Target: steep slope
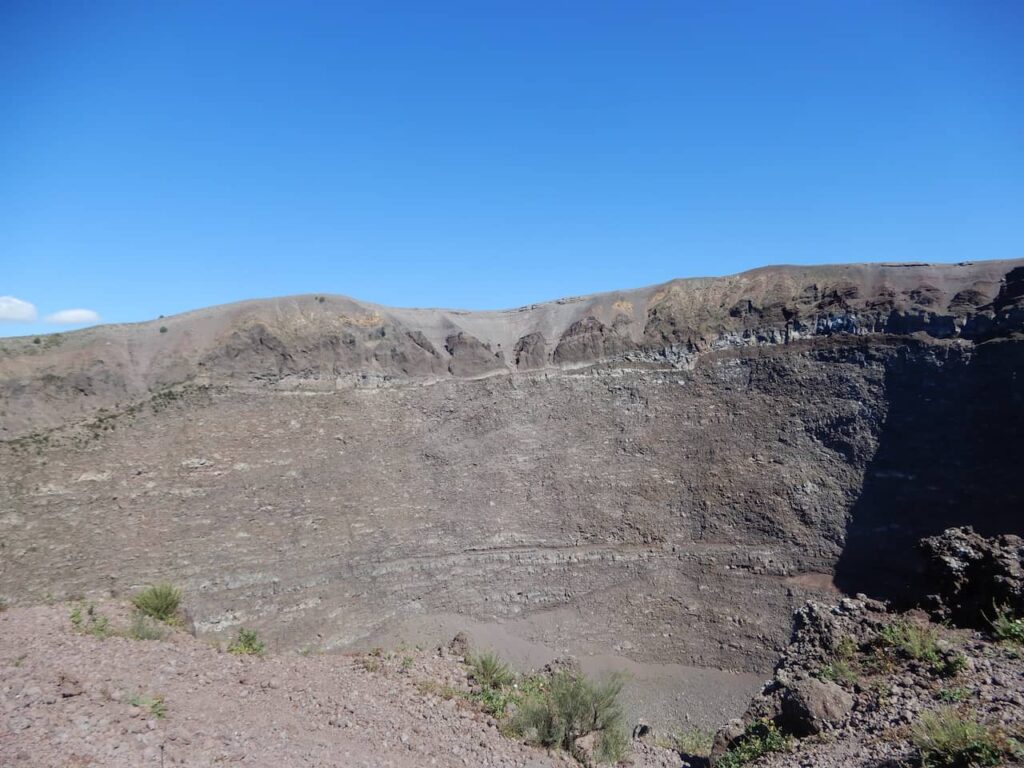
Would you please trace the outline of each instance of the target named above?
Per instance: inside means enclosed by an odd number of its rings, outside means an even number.
[[[302,297],[237,304],[132,326],[102,327],[54,338],[5,340],[0,366],[4,444],[0,448],[0,583],[9,602],[122,591],[146,581],[172,579],[185,585],[197,630],[214,634],[253,624],[278,647],[348,648],[395,636],[436,639],[465,623],[554,649],[646,661],[763,672],[785,644],[792,611],[807,599],[844,589],[898,597],[917,577],[912,542],[951,525],[970,523],[985,533],[1020,531],[1024,350],[1024,261],[943,265],[868,265],[768,268],[726,278],[692,280],[499,312],[387,309],[336,297]]]

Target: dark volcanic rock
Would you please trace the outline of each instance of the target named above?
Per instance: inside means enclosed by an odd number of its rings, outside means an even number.
[[[514,361],[518,370],[525,370],[543,368],[548,364],[548,358],[545,339],[543,334],[539,332],[533,332],[522,337],[517,341],[514,351]]]
[[[787,686],[781,700],[781,711],[780,722],[783,729],[787,732],[797,736],[807,736],[841,725],[852,709],[854,700],[852,695],[834,683],[808,678],[794,682]]]
[[[998,608],[1006,608],[1016,614],[1024,614],[1024,540],[1014,534],[989,538],[983,537],[969,527],[949,529],[940,535],[923,539],[920,545],[926,559],[926,582],[933,591],[925,599],[925,604],[937,618],[952,621],[963,626],[985,627]]]
[[[483,343],[478,339],[463,332],[458,332],[447,337],[445,341],[445,347],[451,356],[449,371],[454,375],[462,377],[476,376],[504,369],[504,362],[500,353],[495,353],[488,344]]]
[[[617,323],[607,326],[591,315],[571,325],[561,337],[553,353],[553,359],[556,364],[591,362],[618,355],[633,347],[632,343],[622,332],[622,323]]]

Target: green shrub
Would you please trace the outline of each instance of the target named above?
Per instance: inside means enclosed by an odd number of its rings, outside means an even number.
[[[1008,748],[1003,739],[994,731],[952,709],[939,712],[926,712],[912,730],[911,740],[921,753],[922,765],[926,768],[971,768],[1000,765],[1007,754]]]
[[[775,724],[769,720],[760,720],[748,725],[744,733],[731,748],[715,761],[715,768],[738,768],[771,753],[789,750],[790,740],[780,732]]]
[[[498,690],[513,683],[514,677],[506,664],[495,654],[491,652],[486,652],[469,659],[469,676],[483,689]]]
[[[883,627],[879,633],[876,642],[882,649],[892,652],[903,658],[927,664],[934,673],[947,677],[954,676],[966,667],[966,659],[960,652],[943,649],[939,643],[936,631],[930,627],[922,627],[904,619],[899,619]]]
[[[164,583],[147,587],[135,595],[132,600],[134,606],[142,613],[157,620],[167,622],[174,620],[180,605],[182,596],[181,591],[169,583]]]
[[[836,660],[821,668],[816,674],[819,679],[824,680],[852,685],[858,681],[859,677],[859,669],[847,660]]]
[[[259,638],[257,633],[253,630],[240,628],[236,638],[227,648],[228,652],[237,655],[255,655],[259,656],[263,654],[265,650],[265,645]]]
[[[598,683],[564,671],[552,677],[547,688],[527,697],[522,703],[513,721],[513,728],[529,742],[547,747],[559,747],[573,753],[577,739],[591,733],[598,732],[595,756],[602,762],[616,762],[625,755],[628,745],[625,734],[623,714],[618,700],[623,684],[622,678],[616,674]]]
[[[938,660],[940,651],[935,631],[929,627],[922,627],[905,620],[900,619],[883,627],[878,636],[880,643],[883,647],[893,649],[906,658],[919,661],[934,662]]]
[[[996,606],[994,618],[988,619],[993,637],[998,641],[1020,645],[1024,645],[1024,618],[1015,616],[1008,606]]]
[[[691,728],[676,733],[672,740],[672,748],[684,756],[699,757],[708,757],[711,752],[715,733],[711,730],[698,728]]]

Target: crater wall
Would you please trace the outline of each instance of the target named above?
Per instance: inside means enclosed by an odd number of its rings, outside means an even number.
[[[346,300],[312,297],[170,318],[151,343],[149,326],[95,330],[60,341],[8,340],[1,366],[6,440],[0,446],[0,588],[11,603],[126,591],[146,582],[170,579],[185,585],[196,631],[214,635],[253,625],[279,647],[347,648],[367,643],[388,628],[437,616],[465,616],[555,648],[748,671],[767,670],[788,638],[791,611],[808,597],[841,588],[897,598],[918,576],[911,546],[918,536],[961,522],[995,532],[1022,531],[1020,485],[1023,348],[1019,327],[1021,266],[987,261],[979,266],[856,268],[857,282],[841,271],[768,273],[664,286],[479,317],[470,313],[367,309]]]

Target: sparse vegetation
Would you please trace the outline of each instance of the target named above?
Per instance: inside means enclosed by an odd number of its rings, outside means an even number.
[[[589,734],[597,733],[595,756],[600,762],[616,762],[624,756],[628,745],[624,730],[623,715],[618,699],[623,683],[621,676],[612,676],[599,683],[567,672],[560,672],[552,677],[546,688],[527,697],[522,703],[512,723],[513,729],[531,743],[547,747],[560,747],[574,755],[577,740]]]
[[[261,656],[265,651],[265,644],[260,640],[256,631],[244,628],[240,628],[235,640],[228,646],[227,652],[237,655],[252,655]]]
[[[969,698],[971,694],[968,689],[961,687],[955,687],[951,688],[943,688],[937,692],[936,697],[938,700],[946,703],[958,703],[964,701]]]
[[[993,637],[1000,642],[1024,646],[1024,618],[1015,615],[1009,606],[995,606],[994,618],[988,619]]]
[[[446,700],[450,700],[455,698],[460,695],[460,691],[449,685],[442,685],[433,680],[425,679],[414,681],[417,688],[423,695],[434,695]]]
[[[912,730],[911,740],[920,752],[923,766],[927,768],[976,768],[1001,765],[1012,748],[1011,742],[995,730],[987,727],[953,709],[946,709],[941,712],[926,712]]]
[[[482,689],[498,690],[511,684],[515,677],[504,662],[495,654],[491,652],[484,652],[469,659],[470,676]]]
[[[166,714],[166,706],[162,697],[150,697],[139,695],[134,695],[129,699],[129,703],[133,706],[149,710],[151,715],[158,719],[164,718]]]
[[[147,587],[135,595],[132,600],[133,605],[143,614],[159,621],[170,623],[176,619],[182,596],[181,591],[168,582]]]
[[[708,757],[711,753],[714,737],[714,731],[701,728],[692,728],[676,732],[670,746],[682,755],[694,757]]]
[[[826,680],[851,686],[857,682],[861,673],[860,666],[857,659],[858,647],[853,638],[846,636],[840,641],[834,651],[832,661],[820,669],[816,675],[819,679]]]
[[[105,638],[113,634],[108,618],[102,615],[92,603],[84,604],[79,603],[71,611],[69,617],[73,626],[77,631],[100,638]]]
[[[140,640],[163,640],[166,636],[166,632],[159,622],[144,614],[137,612],[133,617],[131,626],[128,631],[128,636],[133,639]]]
[[[159,331],[159,333],[163,334],[168,332],[168,330],[166,326],[160,326]]]
[[[939,643],[937,633],[933,628],[921,626],[904,619],[899,619],[881,628],[876,643],[878,649],[885,653],[892,653],[904,659],[916,661],[927,664],[934,673],[946,677],[954,676],[963,670],[966,664],[963,654],[957,651],[943,648]]]
[[[722,755],[715,763],[716,768],[738,768],[770,753],[788,750],[790,746],[790,740],[780,732],[775,724],[768,720],[761,720],[750,724],[735,745]]]

